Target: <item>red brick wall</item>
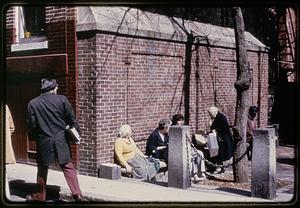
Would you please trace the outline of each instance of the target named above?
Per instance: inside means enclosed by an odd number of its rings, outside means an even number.
[[[10,57],[27,56],[31,55],[36,56],[40,55],[61,54],[67,54],[67,67],[62,66],[59,70],[63,72],[68,71],[68,73],[62,77],[58,77],[59,87],[59,93],[66,95],[69,99],[73,107],[76,114],[78,114],[77,97],[77,49],[76,51],[77,43],[77,38],[75,28],[76,7],[56,6],[46,6],[46,31],[48,43],[48,49],[44,50],[26,51],[15,53],[17,52],[11,52],[10,46],[14,43],[13,38],[13,32],[16,26],[14,22],[14,11],[11,6],[6,13],[7,45],[7,56]],[[77,151],[76,146],[72,145],[72,154],[75,160],[79,160],[75,156]],[[33,57],[32,61],[32,65],[37,65],[36,61]],[[38,63],[39,65],[43,65],[43,63]]]
[[[95,175],[99,163],[106,162],[113,162],[113,146],[117,133],[118,128],[125,123],[131,125],[134,131],[134,138],[139,147],[144,152],[147,137],[156,127],[159,120],[163,118],[169,118],[176,113],[184,113],[182,88],[183,80],[183,69],[185,48],[184,44],[171,42],[124,37],[117,37],[107,34],[99,34],[89,39],[81,38],[78,43],[79,97],[80,120],[84,141],[81,147],[80,170],[81,174]],[[210,54],[205,46],[201,46],[193,52],[191,82],[190,109],[192,130],[208,130],[208,123],[209,119],[206,110],[209,106],[214,105],[216,99],[216,106],[227,115],[231,125],[234,121],[236,95],[234,84],[236,77],[235,51],[231,49],[217,48],[210,48]],[[258,98],[258,67],[260,67],[261,93],[260,101],[262,112],[260,118],[260,122],[262,126],[267,124],[267,115],[268,73],[267,54],[262,53],[259,61],[257,52],[248,52],[250,64],[253,69],[253,84],[251,91],[251,103],[257,106]]]
[[[97,147],[100,148],[102,144],[97,140],[98,131],[99,133],[101,131],[97,129],[96,123],[99,116],[96,112],[97,108],[96,103],[96,70],[96,49],[95,38],[91,38],[89,39],[79,40],[77,49],[78,53],[78,93],[79,97],[78,101],[79,107],[79,121],[81,128],[81,135],[83,139],[80,145],[80,173],[83,174],[96,175],[96,164],[100,162],[96,158],[97,151]]]
[[[76,9],[72,7],[47,6],[46,11],[46,18],[49,48],[43,52],[39,51],[38,54],[66,53],[68,57],[68,75],[59,79],[60,93],[67,95],[76,111],[82,131],[83,143],[79,146],[80,150],[79,170],[81,174],[96,175],[97,167],[101,162],[113,162],[113,145],[117,134],[117,130],[122,124],[127,123],[131,125],[135,133],[134,138],[140,148],[144,151],[146,138],[156,127],[159,119],[171,117],[175,113],[184,113],[182,88],[185,46],[179,43],[124,37],[115,37],[111,35],[98,34],[89,38],[81,38],[78,42],[75,30],[75,21]],[[236,78],[235,71],[235,51],[231,49],[217,48],[210,48],[210,53],[205,46],[201,46],[193,52],[191,82],[190,117],[193,130],[208,130],[208,116],[206,110],[209,106],[216,104],[228,117],[230,124],[234,122],[235,101],[236,97],[233,85]],[[251,101],[255,106],[259,103],[262,110],[259,116],[261,126],[267,125],[268,65],[267,54],[263,53],[249,52],[248,54],[251,67],[253,71],[253,83],[251,87]],[[7,10],[7,51],[9,56],[16,56],[10,53],[10,45],[13,41],[13,10]],[[73,145],[72,152],[76,154],[77,149]]]
[[[57,22],[69,20],[75,20],[76,14],[76,7],[58,6],[46,6],[46,23],[53,22]]]
[[[7,51],[10,51],[10,47],[11,45],[14,41],[14,32],[15,30],[14,25],[14,21],[15,9],[14,11],[13,7],[7,7],[5,11],[6,17],[6,22],[5,26],[6,32],[6,47]]]

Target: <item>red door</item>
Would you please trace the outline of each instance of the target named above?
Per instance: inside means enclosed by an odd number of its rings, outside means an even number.
[[[40,85],[39,81],[34,81],[28,82],[16,82],[7,84],[7,93],[6,97],[7,103],[11,111],[15,126],[15,131],[12,135],[12,142],[16,158],[18,162],[35,162],[36,152],[35,141],[28,137],[27,130],[26,118],[27,110],[27,103],[33,98],[39,95],[40,91]]]

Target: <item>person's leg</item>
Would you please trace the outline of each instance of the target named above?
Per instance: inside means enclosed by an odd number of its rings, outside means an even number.
[[[60,166],[63,172],[67,183],[70,189],[75,200],[78,198],[81,198],[82,193],[81,192],[78,179],[77,176],[77,172],[71,160],[70,162],[69,162],[65,164],[60,164]]]
[[[206,161],[206,166],[207,172],[212,173],[214,172],[216,168],[211,165],[210,163],[211,163],[215,164],[216,162],[215,158],[214,157],[212,158],[210,157],[209,150],[207,149],[203,149],[204,159],[205,157],[208,161],[207,163]]]
[[[27,195],[26,198],[30,201],[34,200],[35,201],[45,201],[46,199],[46,187],[48,171],[49,166],[38,165],[37,180],[38,190],[39,191],[30,195]]]
[[[199,157],[200,160],[199,165],[200,166],[199,169],[201,173],[201,176],[204,177],[205,177],[205,170],[206,172],[205,164],[204,155],[202,151],[198,150],[197,150]]]
[[[8,179],[7,175],[7,171],[5,171],[5,193],[8,200],[12,199],[10,197],[10,191]]]
[[[219,166],[215,169],[214,173],[216,174],[220,174],[225,172],[225,169],[223,167],[223,159],[222,155],[218,155],[216,158],[216,165],[217,165]]]
[[[159,151],[159,158],[157,159],[162,159],[168,166],[168,147]]]
[[[198,157],[196,155],[192,155],[191,158],[191,176],[193,176],[197,175],[198,171],[199,163],[198,159],[197,161]]]
[[[192,178],[195,183],[199,182],[201,180],[198,175],[200,161],[198,156],[196,155],[192,155],[191,158],[192,156],[191,161],[192,159],[191,164],[191,174]]]
[[[192,170],[191,175],[195,183],[196,183],[206,178],[204,177],[202,177],[201,166],[202,157],[200,157],[202,156],[198,153],[202,151],[198,150],[195,148],[196,149],[192,149],[192,154],[191,156],[192,160],[191,164],[192,166]]]
[[[250,141],[249,152],[249,159],[251,162],[252,158],[252,154],[253,144],[253,140]]]

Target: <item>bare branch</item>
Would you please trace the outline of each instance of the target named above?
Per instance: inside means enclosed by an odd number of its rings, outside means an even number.
[[[169,19],[182,29],[183,32],[187,35],[189,35],[189,33],[185,27],[184,24],[184,20],[182,25],[173,17],[169,17]]]
[[[109,50],[103,63],[103,67],[105,66],[107,61],[113,45],[114,45],[115,41],[117,37],[116,35],[115,35],[111,44],[109,47]],[[124,13],[124,14],[120,23],[116,31],[116,33],[118,33],[123,24],[125,20],[125,18],[127,14],[130,10],[132,8],[128,8]]]

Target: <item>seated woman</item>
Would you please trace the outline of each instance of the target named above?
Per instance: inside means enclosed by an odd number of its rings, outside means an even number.
[[[132,177],[146,180],[150,180],[154,178],[156,174],[160,167],[159,161],[153,158],[149,158],[142,153],[138,148],[132,138],[132,131],[129,125],[125,124],[120,127],[118,137],[115,142],[115,147],[114,147],[116,158],[119,163],[121,167],[125,167],[127,172],[132,173]]]
[[[160,119],[158,126],[150,135],[147,140],[146,147],[146,155],[151,156],[160,160],[168,164],[168,149],[169,137],[168,133],[172,122],[168,119],[162,119],[161,121]]]
[[[205,166],[204,155],[202,151],[196,148],[192,142],[193,141],[189,141],[191,145],[191,173],[192,179],[196,182],[203,180],[206,178],[205,171]],[[184,117],[180,114],[175,114],[172,119],[172,125],[184,125]]]

